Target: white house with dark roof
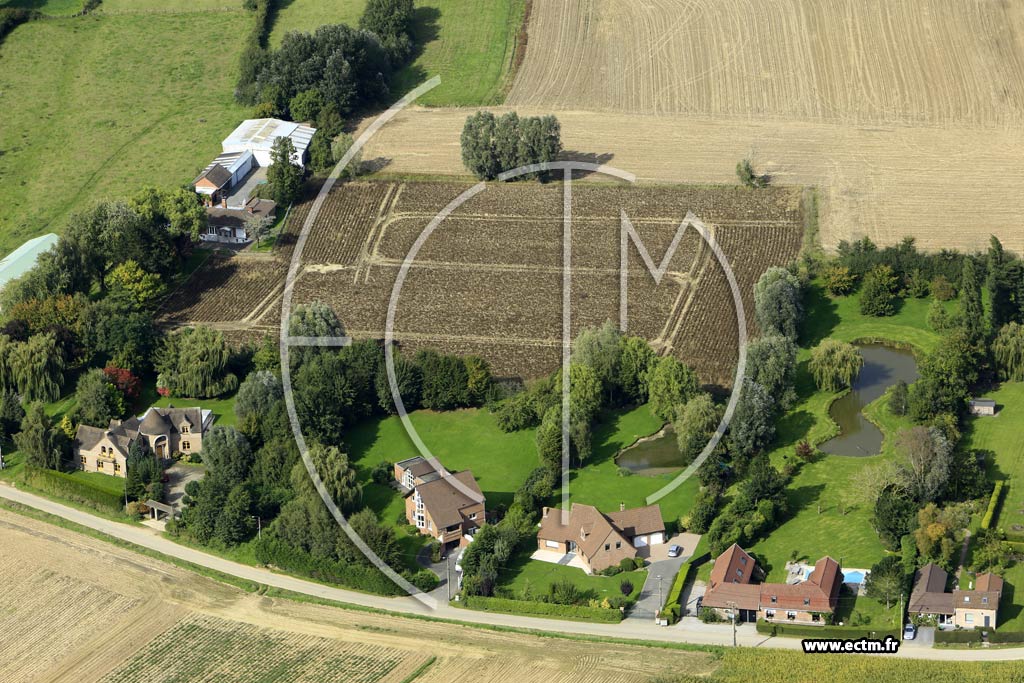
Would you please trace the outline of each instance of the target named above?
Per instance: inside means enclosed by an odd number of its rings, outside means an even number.
[[[106,428],[84,425],[78,425],[74,447],[74,458],[79,470],[97,472],[122,477],[126,477],[126,463],[130,447],[141,437],[156,458],[165,458],[177,453],[190,454],[202,451],[202,442],[214,419],[212,411],[198,407],[176,408],[170,406],[166,408],[151,407],[143,415],[125,420],[112,420]]]

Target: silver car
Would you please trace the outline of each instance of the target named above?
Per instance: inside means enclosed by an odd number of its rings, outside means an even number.
[[[668,557],[673,558],[679,557],[684,549],[678,545],[671,545],[668,551]]]

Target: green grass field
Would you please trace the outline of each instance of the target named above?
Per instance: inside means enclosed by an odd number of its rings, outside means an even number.
[[[106,14],[135,13],[189,13],[215,11],[226,11],[237,12],[240,8],[241,3],[233,0],[103,0],[97,11]]]
[[[69,16],[77,13],[82,10],[84,4],[84,0],[0,0],[0,8],[19,8],[35,10],[49,16]]]
[[[122,197],[145,185],[172,186],[187,183],[220,149],[220,141],[249,113],[235,103],[232,96],[238,52],[251,18],[239,5],[235,11],[210,13],[103,15],[30,22],[15,29],[0,46],[0,104],[7,118],[0,131],[0,195],[0,253],[6,254],[26,239],[47,232],[60,232],[69,214],[104,198]]]
[[[997,390],[985,395],[997,401],[998,413],[993,417],[974,417],[970,419],[964,442],[967,447],[988,450],[995,455],[988,465],[988,475],[991,480],[1007,480],[999,515],[995,526],[1011,533],[1024,534],[1024,441],[1021,437],[1021,427],[1024,423],[1024,383],[1005,383]],[[1024,631],[1024,607],[1017,592],[1018,587],[1024,586],[1024,563],[1018,563],[1009,569],[1004,576],[1007,586],[1001,602],[999,616],[1001,629],[1013,631]]]
[[[503,101],[507,80],[511,70],[516,37],[523,18],[525,0],[421,0],[416,3],[414,37],[417,47],[413,63],[396,74],[394,89],[397,95],[403,94],[420,83],[436,75],[441,75],[442,84],[418,100],[417,104],[428,106],[473,106],[499,104]],[[270,39],[271,46],[279,45],[285,33],[292,30],[311,31],[322,24],[345,23],[356,27],[366,0],[292,0],[277,13]]]

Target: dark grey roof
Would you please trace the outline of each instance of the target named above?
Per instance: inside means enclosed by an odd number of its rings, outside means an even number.
[[[992,407],[996,407],[996,401],[992,399],[982,398],[977,399],[973,399],[970,401],[971,405],[979,406]]]
[[[216,188],[221,188],[231,180],[232,175],[229,170],[217,163],[215,163],[207,169],[194,180],[193,184],[197,183],[201,180],[205,179],[213,183]]]
[[[925,614],[953,614],[954,608],[954,597],[952,593],[945,591],[948,580],[948,573],[932,562],[917,570],[907,610],[912,613]]]
[[[169,426],[168,421],[159,409],[155,408],[150,408],[145,415],[139,426],[139,431],[148,435],[156,435],[161,434],[167,431]]]

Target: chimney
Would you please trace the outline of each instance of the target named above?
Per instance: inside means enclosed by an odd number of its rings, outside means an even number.
[[[221,207],[223,208],[227,208],[226,199],[226,197],[222,197],[221,200]]]
[[[620,512],[625,511],[625,506],[624,502],[620,502]]]
[[[542,518],[546,519],[550,510],[550,508],[546,506],[542,508]]]

